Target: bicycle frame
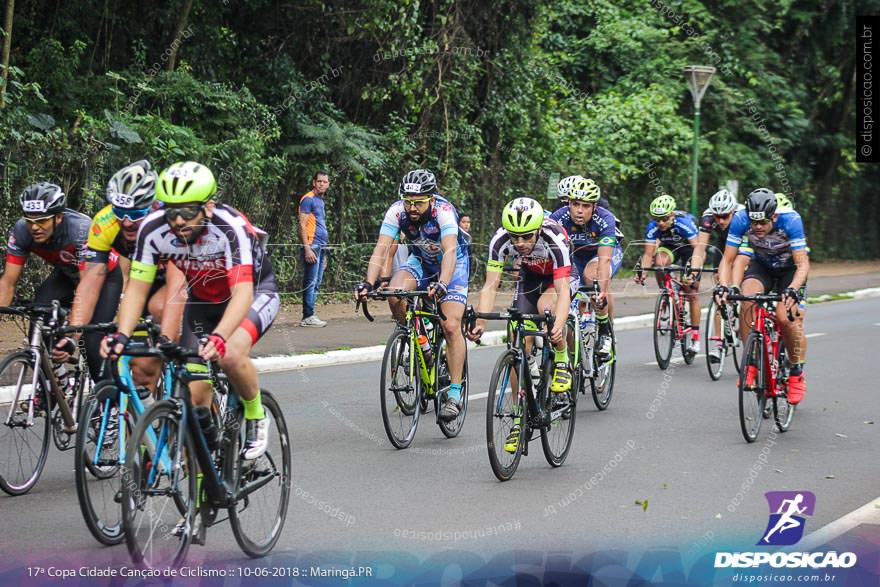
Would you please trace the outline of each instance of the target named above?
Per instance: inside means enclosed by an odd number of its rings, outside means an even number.
[[[685,302],[684,297],[681,292],[682,282],[673,278],[671,273],[676,270],[680,271],[683,268],[663,267],[658,268],[646,269],[648,271],[662,271],[664,275],[664,281],[662,289],[668,292],[672,299],[672,305],[674,313],[674,318],[673,339],[679,342],[691,328],[683,326],[683,318],[685,310]],[[654,327],[659,329],[659,323]]]
[[[765,368],[765,372],[769,374],[769,381],[764,383],[764,392],[767,397],[775,397],[778,392],[777,388],[781,383],[777,377],[779,373],[779,352],[782,341],[778,320],[774,313],[769,311],[766,306],[766,302],[756,303],[754,329],[762,337],[762,360]]]

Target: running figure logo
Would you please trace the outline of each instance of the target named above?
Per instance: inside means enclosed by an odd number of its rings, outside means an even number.
[[[780,546],[796,544],[803,536],[805,521],[804,516],[813,516],[816,498],[811,491],[773,491],[765,493],[770,511],[768,525],[758,545],[775,545]]]

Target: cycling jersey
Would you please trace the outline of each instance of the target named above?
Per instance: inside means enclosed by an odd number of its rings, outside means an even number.
[[[231,207],[217,202],[211,217],[206,219],[202,232],[193,243],[188,243],[177,237],[165,219],[163,210],[155,211],[145,218],[139,229],[131,270],[131,277],[140,281],[153,282],[160,262],[164,257],[173,263],[185,274],[190,292],[196,298],[202,301],[217,303],[228,300],[232,287],[240,283],[251,282],[259,285],[261,290],[276,290],[274,274],[263,247],[266,233],[252,225],[243,214]]]
[[[654,218],[647,223],[645,239],[649,242],[673,249],[688,244],[689,240],[696,237],[698,232],[693,216],[687,212],[681,211],[675,211],[675,218],[673,224],[666,231],[661,231],[657,222]]]
[[[585,263],[595,256],[599,246],[617,246],[623,237],[623,233],[619,230],[615,216],[606,208],[598,206],[594,209],[591,219],[583,226],[576,225],[571,216],[568,206],[556,210],[549,218],[558,222],[565,228],[571,243],[573,260]]]
[[[553,279],[570,276],[572,267],[569,250],[569,239],[562,225],[549,218],[545,218],[539,231],[536,244],[530,254],[526,256],[520,256],[513,245],[508,232],[503,228],[498,229],[489,244],[489,260],[487,266],[487,272],[502,272],[505,260],[509,257],[520,262],[520,266],[523,271],[544,276],[549,276]]]
[[[439,273],[442,254],[441,238],[450,235],[455,235],[457,239],[456,258],[468,258],[468,246],[463,233],[458,227],[458,215],[453,205],[442,196],[435,196],[435,200],[429,212],[430,217],[428,221],[423,223],[411,221],[401,199],[390,206],[386,213],[379,234],[396,239],[399,235],[401,244],[408,245],[410,253],[416,256],[424,267],[427,273]]]
[[[743,209],[736,213],[730,226],[726,243],[728,246],[739,247],[744,237],[748,237],[748,251],[744,253],[754,257],[757,261],[771,269],[787,268],[793,265],[792,251],[799,250],[806,250],[807,246],[802,219],[796,211],[790,210],[779,212],[771,230],[764,236],[759,238],[752,232],[747,211]]]
[[[718,223],[710,209],[706,209],[701,216],[699,224],[699,231],[710,234],[710,241],[720,247],[726,240],[730,225],[725,229]],[[743,204],[739,204],[733,214],[746,208]]]
[[[84,255],[86,261],[96,263],[106,263],[112,251],[116,251],[119,255],[131,259],[134,253],[135,243],[127,241],[122,234],[122,227],[112,210],[112,205],[107,205],[94,216],[89,231],[86,250]]]
[[[7,246],[6,262],[17,265],[24,265],[29,255],[33,253],[60,270],[71,279],[78,280],[82,252],[87,240],[90,221],[89,217],[69,209],[65,209],[61,221],[56,224],[52,235],[48,242],[41,244],[35,242],[27,222],[22,218],[17,221],[11,230]]]

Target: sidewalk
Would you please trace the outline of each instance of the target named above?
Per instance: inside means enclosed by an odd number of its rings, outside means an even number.
[[[317,314],[329,324],[324,328],[304,328],[298,326],[301,316],[301,305],[294,305],[283,311],[267,334],[254,349],[254,356],[270,356],[315,353],[379,345],[384,345],[392,328],[392,320],[386,304],[371,303],[370,310],[376,320],[371,324],[360,314],[355,314],[353,303],[319,304]],[[813,264],[808,285],[808,293],[811,297],[880,286],[880,261],[870,262],[839,262],[831,264]],[[653,312],[657,289],[652,281],[645,289],[633,283],[631,279],[615,279],[612,288],[615,295],[615,317],[623,317]],[[511,300],[511,292],[499,292],[496,305],[498,310],[508,307]],[[711,287],[704,284],[701,298],[707,301]],[[470,296],[470,303],[477,303],[479,292],[474,290]]]

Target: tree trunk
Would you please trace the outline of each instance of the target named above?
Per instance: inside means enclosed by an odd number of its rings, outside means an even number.
[[[0,108],[5,107],[5,96],[8,83],[11,47],[11,43],[14,9],[14,0],[7,0],[4,25],[3,31],[4,31],[2,58],[2,84],[0,84]]]
[[[176,31],[170,46],[170,54],[166,66],[166,71],[170,72],[175,70],[178,50],[181,43],[181,39],[187,24],[189,15],[193,4],[193,0],[185,0],[177,23]]]

